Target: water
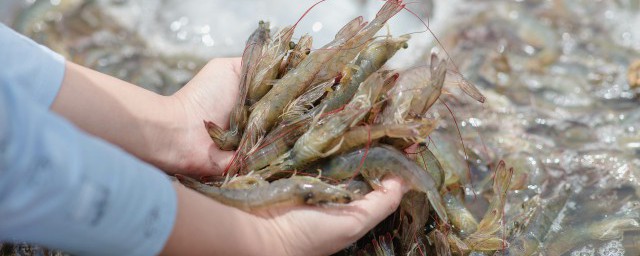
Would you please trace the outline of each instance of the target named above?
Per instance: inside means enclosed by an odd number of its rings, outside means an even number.
[[[542,240],[539,251],[550,255],[640,255],[640,194],[639,187],[640,110],[637,100],[638,90],[630,86],[627,80],[628,68],[633,61],[640,60],[640,33],[635,29],[640,21],[637,1],[506,1],[435,1],[435,10],[424,4],[410,4],[410,8],[423,18],[430,17],[429,24],[466,79],[477,85],[488,99],[484,104],[475,102],[456,88],[460,78],[451,73],[440,102],[434,106],[429,115],[442,119],[434,137],[436,148],[458,156],[450,159],[468,159],[471,167],[456,162],[466,189],[465,203],[479,221],[488,206],[486,197],[491,195],[491,180],[495,165],[502,159],[515,168],[513,181],[523,183],[509,192],[505,209],[504,229],[499,235],[512,242],[522,231],[507,224],[513,222],[528,223],[528,216],[538,203],[556,198],[561,187],[569,186],[571,194]],[[206,1],[104,0],[85,5],[80,1],[15,1],[2,4],[15,15],[2,15],[4,22],[75,61],[167,95],[176,91],[211,57],[240,56],[246,39],[260,19],[269,20],[274,27],[295,23],[313,1]],[[321,3],[300,21],[294,38],[304,31],[314,36],[314,46],[318,47],[331,39],[336,30],[353,17],[362,15],[369,20],[381,5],[379,1],[334,1]],[[435,43],[428,33],[418,33],[409,42],[410,48],[399,52],[389,66],[399,68],[424,64]],[[425,30],[418,19],[406,11],[391,20],[389,30],[395,35]],[[68,32],[65,39],[51,32],[54,27]],[[456,124],[443,103],[447,104],[456,117]],[[607,230],[600,227],[598,223],[606,224]]]

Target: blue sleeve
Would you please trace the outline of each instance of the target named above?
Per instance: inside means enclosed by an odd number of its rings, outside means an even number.
[[[81,255],[152,255],[160,252],[169,236],[175,221],[177,201],[175,192],[168,177],[153,167],[129,155],[117,147],[84,133],[63,118],[48,110],[48,105],[55,95],[64,69],[63,64],[49,54],[34,53],[30,58],[39,58],[39,62],[17,63],[18,59],[5,59],[14,53],[3,44],[0,49],[3,65],[0,69],[0,241],[28,242]],[[28,46],[17,46],[16,51],[27,51]],[[0,35],[2,44],[15,39],[7,40]],[[47,64],[49,71],[42,67],[32,67]],[[7,66],[15,73],[5,71]],[[36,72],[30,79],[29,72]],[[38,51],[37,47],[29,51]],[[7,30],[1,26],[0,30]]]
[[[0,23],[0,63],[2,64],[0,70],[0,84],[7,84],[13,86],[19,86],[31,97],[40,104],[47,107],[51,105],[59,90],[64,76],[64,58],[58,54],[45,47],[34,42]]]

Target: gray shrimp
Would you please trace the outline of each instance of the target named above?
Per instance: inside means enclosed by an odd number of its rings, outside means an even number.
[[[323,165],[322,171],[323,175],[329,177],[340,180],[351,177],[359,173],[375,188],[381,187],[380,181],[385,175],[390,174],[398,176],[413,190],[426,193],[431,205],[444,223],[449,223],[448,215],[442,203],[442,199],[437,189],[436,183],[431,175],[396,149],[388,146],[379,146],[357,150],[334,157]]]
[[[336,204],[346,204],[352,201],[360,198],[360,196],[344,189],[325,183],[316,178],[305,176],[294,176],[290,178],[277,180],[265,185],[260,186],[250,189],[227,189],[210,186],[203,184],[192,178],[176,174],[176,178],[184,185],[223,204],[228,205],[246,211],[250,211],[278,205],[313,205]]]

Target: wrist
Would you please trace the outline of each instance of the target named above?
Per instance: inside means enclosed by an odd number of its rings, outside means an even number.
[[[147,134],[149,148],[140,152],[143,156],[140,157],[167,172],[174,173],[189,168],[186,160],[189,152],[185,152],[188,147],[188,132],[186,112],[183,105],[180,100],[173,96],[159,96],[156,105],[157,109],[152,116],[141,117],[142,121],[141,127],[147,130],[143,133]]]
[[[174,184],[178,200],[177,207],[177,214],[175,224],[161,254],[166,255],[252,255],[274,254],[266,250],[268,242],[265,238],[274,239],[268,236],[273,232],[266,233],[268,230],[265,225],[267,221],[259,217],[219,203],[179,184]]]

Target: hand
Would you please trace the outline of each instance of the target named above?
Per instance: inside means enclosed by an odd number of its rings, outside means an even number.
[[[374,191],[366,195],[364,199],[355,201],[344,207],[339,206],[317,207],[306,206],[291,208],[273,208],[257,214],[263,217],[268,229],[277,240],[268,244],[265,252],[275,255],[325,255],[337,252],[357,240],[396,210],[403,194],[407,190],[402,185],[400,178],[390,176],[382,181],[383,189]]]
[[[389,177],[382,180],[383,189],[373,191],[361,199],[344,206],[335,206],[319,207],[309,206],[289,207],[275,206],[258,212],[248,213],[219,203],[196,192],[177,184],[176,189],[178,196],[178,216],[171,234],[163,250],[164,255],[186,254],[191,255],[326,255],[336,252],[354,242],[380,222],[396,209],[406,188],[397,177]]]
[[[172,96],[181,114],[177,118],[185,129],[182,134],[174,134],[179,137],[176,151],[181,152],[175,159],[180,173],[199,175],[221,175],[234,152],[220,150],[210,138],[203,124],[204,120],[211,121],[226,129],[229,125],[229,114],[238,98],[240,70],[241,70],[240,58],[218,58],[212,60],[184,87]]]
[[[59,92],[51,107],[55,111],[85,131],[118,146],[141,159],[150,163],[170,173],[180,173],[194,175],[211,175],[220,174],[233,152],[223,152],[214,145],[203,124],[203,120],[210,120],[222,127],[228,127],[229,113],[237,100],[240,65],[240,58],[235,59],[213,59],[182,89],[172,96],[165,97],[110,76],[67,62],[64,79]]]

